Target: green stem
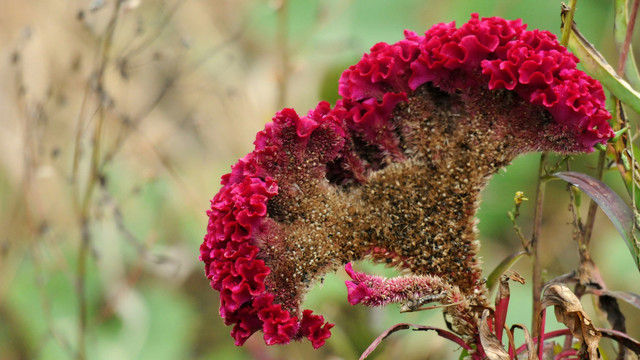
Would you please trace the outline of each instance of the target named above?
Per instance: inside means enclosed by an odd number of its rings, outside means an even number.
[[[548,153],[541,153],[539,168],[533,223],[533,227],[532,236],[529,249],[530,249],[533,262],[533,303],[532,326],[532,337],[540,337],[540,315],[541,309],[542,273],[539,254],[541,227],[543,208],[543,202],[546,182],[545,177],[545,170],[548,160]]]
[[[563,13],[564,17],[563,22],[561,38],[561,44],[566,47],[568,43],[571,31],[571,27],[572,27],[577,0],[570,0],[567,8],[563,3]]]
[[[591,200],[589,206],[586,225],[585,226],[582,238],[582,242],[583,243],[579,244],[581,254],[588,249],[595,221],[595,217],[597,212],[598,205],[595,201]],[[603,176],[606,155],[606,151],[600,151],[599,154],[598,161],[596,169],[596,179],[601,180]]]
[[[546,152],[541,154],[539,167],[533,223],[533,227],[532,236],[529,248],[532,256],[533,264],[532,274],[533,290],[532,336],[539,339],[541,335],[541,321],[540,316],[542,309],[541,304],[542,280],[542,271],[539,254],[542,216],[543,212],[543,204],[546,182],[545,178],[546,174],[545,170],[549,156]],[[563,21],[561,43],[563,46],[567,46],[569,41],[577,0],[570,0],[568,8],[563,4]]]

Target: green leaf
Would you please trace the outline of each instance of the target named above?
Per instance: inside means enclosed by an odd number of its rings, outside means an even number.
[[[469,351],[467,349],[463,349],[460,353],[459,360],[463,360],[469,357]]]
[[[583,66],[587,72],[596,79],[615,96],[638,113],[640,113],[640,94],[636,91],[624,80],[617,75],[615,71],[595,48],[581,35],[574,23],[569,39],[568,46],[571,51],[580,59]]]
[[[522,256],[527,255],[527,252],[523,251],[518,252],[510,255],[501,262],[490,274],[487,279],[487,283],[486,284],[489,290],[489,297],[493,293],[499,283],[500,276],[506,271],[510,269]]]
[[[592,199],[596,202],[613,223],[616,229],[624,239],[635,262],[640,271],[640,247],[637,241],[637,223],[633,212],[629,206],[622,200],[622,198],[604,183],[586,174],[575,172],[559,172],[552,175],[568,182],[579,188]]]

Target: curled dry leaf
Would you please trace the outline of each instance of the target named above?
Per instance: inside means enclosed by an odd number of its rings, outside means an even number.
[[[502,336],[508,310],[510,295],[510,291],[508,282],[509,280],[516,281],[522,284],[525,284],[525,279],[513,270],[507,270],[500,276],[500,283],[495,301],[495,311],[494,315],[495,321],[495,331],[498,341],[502,342]]]
[[[591,259],[582,259],[581,264],[580,278],[576,279],[582,284],[587,284],[583,291],[596,295],[597,303],[597,309],[601,311],[613,329],[619,332],[626,333],[626,322],[624,314],[621,311],[617,299],[628,300],[633,301],[633,294],[620,292],[620,297],[616,296],[614,292],[607,290],[607,287],[596,264]],[[618,350],[618,354],[616,359],[626,359],[626,348],[621,344]],[[631,295],[625,297],[625,294]]]
[[[502,260],[500,264],[491,272],[487,278],[487,288],[489,288],[489,294],[493,294],[493,293],[498,286],[501,275],[507,271],[521,258],[527,255],[527,251],[521,251],[514,253]]]
[[[483,312],[479,331],[481,343],[486,355],[489,360],[510,360],[510,356],[496,336],[491,330],[488,324],[488,320],[490,313],[490,309],[485,309]]]
[[[548,285],[543,289],[542,306],[543,309],[553,305],[555,314],[558,321],[564,323],[569,329],[574,337],[579,340],[581,345],[579,354],[587,354],[590,360],[601,359],[598,350],[599,341],[602,335],[599,330],[595,328],[590,318],[583,309],[579,300],[576,296],[565,284],[553,283]]]
[[[597,296],[597,302],[598,308],[606,317],[606,318],[613,330],[623,333],[626,333],[626,319],[619,306],[618,299],[634,302],[634,295],[636,296],[636,301],[638,300],[637,295],[630,293],[610,291],[606,289],[604,282],[600,279],[600,281],[595,280],[589,282],[589,286],[587,287],[587,291]],[[625,359],[626,348],[621,344],[618,354],[617,359]]]
[[[522,324],[513,324],[510,330],[513,335],[515,328],[519,328],[524,331],[525,343],[527,350],[528,357],[526,358],[529,360],[538,360],[538,358],[536,354],[535,353],[535,347],[533,341],[529,332],[527,328]],[[516,352],[516,357],[517,355],[517,350]]]

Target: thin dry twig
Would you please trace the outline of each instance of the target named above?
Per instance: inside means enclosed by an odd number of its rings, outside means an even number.
[[[583,247],[588,250],[588,249],[593,231],[598,206],[596,202],[592,200],[590,201],[586,223],[582,232],[581,243],[579,243],[579,250]],[[598,162],[596,168],[596,179],[601,180],[603,176],[604,172],[604,168],[606,156],[606,152],[600,151],[598,158]]]
[[[154,43],[160,37],[167,27],[167,26],[174,17],[177,12],[186,2],[185,0],[179,0],[167,11],[163,13],[159,20],[157,21],[158,25],[154,27],[154,31],[149,35],[143,39],[140,43],[130,49],[123,50],[124,55],[121,56],[121,60],[131,58],[137,55],[146,49]],[[129,44],[132,45],[133,41]]]
[[[516,328],[523,330],[524,334],[526,348],[528,353],[527,360],[536,360],[537,358],[535,351],[535,347],[534,342],[527,328],[522,324],[514,324],[508,333],[513,334]],[[514,345],[514,359],[518,359],[517,355],[518,353]],[[512,339],[510,337],[510,342]]]
[[[512,224],[512,227],[520,240],[523,247],[527,253],[530,253],[530,248],[529,250],[530,243],[525,237],[520,226],[518,225],[517,220],[520,215],[520,209],[522,202],[528,200],[525,196],[523,192],[517,191],[514,197],[514,206],[512,210],[507,213],[507,215],[510,220]]]
[[[92,201],[94,188],[101,180],[100,169],[102,128],[104,123],[105,113],[104,103],[100,97],[98,108],[98,118],[94,128],[92,149],[88,179],[83,197],[78,202],[78,219],[81,231],[81,237],[78,252],[77,277],[78,311],[77,360],[86,360],[87,305],[86,289],[86,271],[91,239],[89,205]],[[100,56],[95,76],[96,82],[96,89],[101,93],[104,89],[104,74],[109,61],[113,38],[117,24],[122,3],[121,1],[116,1],[101,45]],[[74,160],[74,175],[77,169]]]

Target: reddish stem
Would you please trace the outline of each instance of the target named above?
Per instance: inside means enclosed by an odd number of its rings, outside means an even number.
[[[556,360],[567,359],[572,356],[577,356],[577,350],[573,349],[569,349],[561,352],[554,357],[555,359]]]
[[[533,303],[532,326],[532,336],[536,337],[541,334],[539,318],[541,311],[542,273],[539,248],[543,208],[543,202],[546,182],[543,178],[545,174],[545,169],[549,154],[545,152],[541,154],[539,168],[536,198],[536,202],[534,210],[533,229],[530,245],[528,250],[531,254],[533,262]]]
[[[541,314],[540,329],[540,337],[538,343],[538,358],[541,359],[543,358],[544,340],[545,336],[544,331],[546,316],[546,309],[543,309]]]
[[[555,338],[555,337],[568,335],[570,336],[572,335],[570,330],[568,329],[562,329],[554,331],[544,334],[544,338],[547,339]],[[526,350],[526,344],[523,344],[517,349],[516,354],[519,354]],[[538,338],[537,337],[533,339],[533,343],[537,342]]]
[[[640,2],[639,0],[635,0],[632,7],[630,17],[628,22],[626,35],[621,51],[618,68],[617,72],[619,75],[624,73],[624,68],[626,64],[633,33],[636,19]]]

